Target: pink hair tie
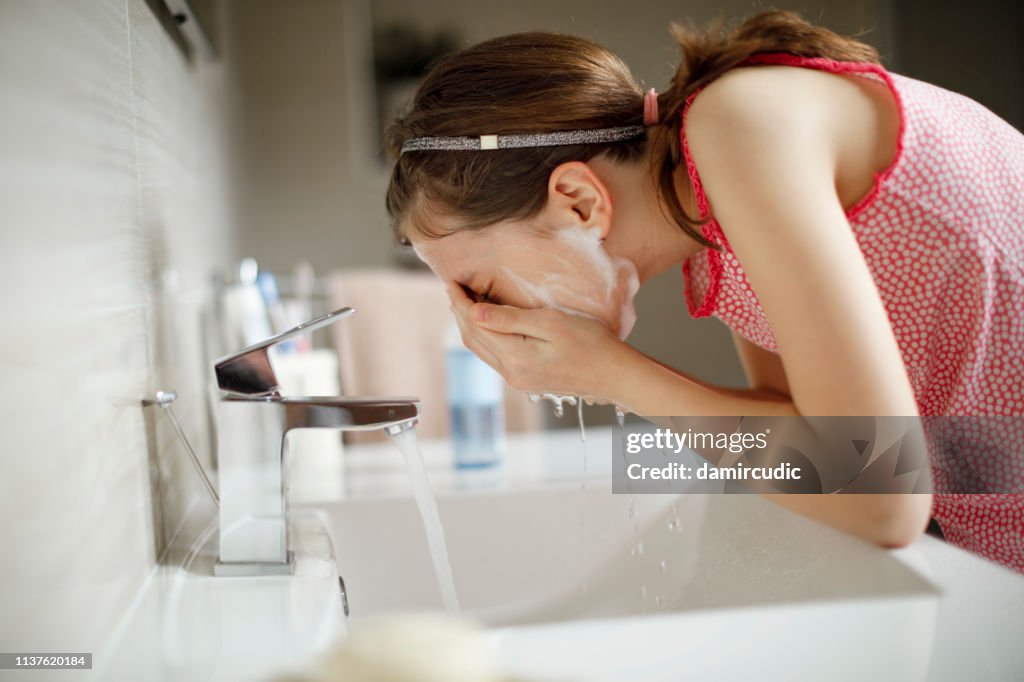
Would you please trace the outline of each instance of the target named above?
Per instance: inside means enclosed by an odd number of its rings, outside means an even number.
[[[651,88],[644,96],[644,117],[643,122],[645,126],[649,126],[658,125],[659,119],[657,93],[655,89]]]

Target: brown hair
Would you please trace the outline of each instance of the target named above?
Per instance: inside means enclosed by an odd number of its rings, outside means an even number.
[[[687,215],[675,190],[674,173],[682,158],[680,147],[681,112],[688,96],[754,54],[776,52],[838,60],[879,63],[875,48],[808,22],[792,11],[760,12],[726,33],[721,18],[702,30],[672,22],[670,29],[683,55],[668,91],[658,96],[660,124],[649,129],[649,135],[622,142],[504,150],[500,152],[458,151],[418,151],[400,155],[401,144],[412,137],[531,133],[643,124],[642,92],[625,64],[609,50],[582,38],[546,32],[526,32],[490,39],[443,58],[432,67],[415,94],[409,110],[390,124],[385,133],[385,149],[395,161],[385,201],[397,237],[404,239],[402,223],[408,220],[413,229],[427,238],[445,236],[428,222],[430,213],[455,217],[461,229],[480,229],[502,221],[531,219],[545,206],[550,172],[563,162],[588,160],[599,155],[618,162],[639,161],[647,154],[662,198],[672,218],[684,232],[706,246],[713,246],[701,236],[700,221]]]

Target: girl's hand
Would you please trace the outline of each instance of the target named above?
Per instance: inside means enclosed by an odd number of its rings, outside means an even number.
[[[524,391],[586,396],[593,401],[611,400],[616,366],[622,353],[630,348],[598,321],[552,309],[528,309],[472,301],[460,285],[449,281],[447,289],[465,346],[498,371],[511,387]]]

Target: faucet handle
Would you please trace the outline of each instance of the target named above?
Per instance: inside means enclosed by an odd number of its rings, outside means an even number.
[[[218,388],[226,393],[250,396],[268,396],[277,393],[281,388],[271,365],[268,352],[271,347],[301,334],[312,332],[352,315],[355,311],[350,307],[345,307],[298,325],[288,330],[258,342],[238,351],[215,360],[214,367]]]

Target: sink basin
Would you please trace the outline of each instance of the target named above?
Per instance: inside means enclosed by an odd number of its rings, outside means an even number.
[[[618,680],[741,679],[781,680],[804,679],[926,679],[936,621],[938,591],[889,552],[783,510],[756,495],[614,495],[609,492],[582,492],[580,486],[439,495],[438,501],[463,614],[491,628],[503,672],[515,679]],[[352,622],[386,612],[442,609],[442,602],[418,512],[409,498],[351,500],[322,506],[334,545],[339,571],[346,583]]]
[[[541,490],[443,495],[437,498],[462,612],[489,626],[511,626],[795,602],[935,593],[931,585],[883,550],[805,520],[752,495],[623,495],[559,488]],[[442,602],[419,515],[411,498],[351,500],[326,507],[328,528],[334,543],[339,571],[346,583],[352,619],[393,611],[441,610]],[[816,551],[808,557],[804,534],[814,536]]]
[[[505,468],[486,474],[453,471],[450,445],[443,441],[423,443],[424,460],[437,498],[462,613],[489,628],[502,671],[509,679],[674,682],[683,679],[842,680],[926,678],[935,634],[938,591],[910,567],[893,553],[798,516],[756,495],[707,495],[611,494],[611,429],[588,431],[586,445],[569,429],[536,437],[510,436]],[[332,538],[338,571],[345,581],[352,622],[390,612],[442,610],[442,599],[424,533],[401,457],[390,444],[346,450],[347,500],[302,495],[304,505],[318,508]]]

